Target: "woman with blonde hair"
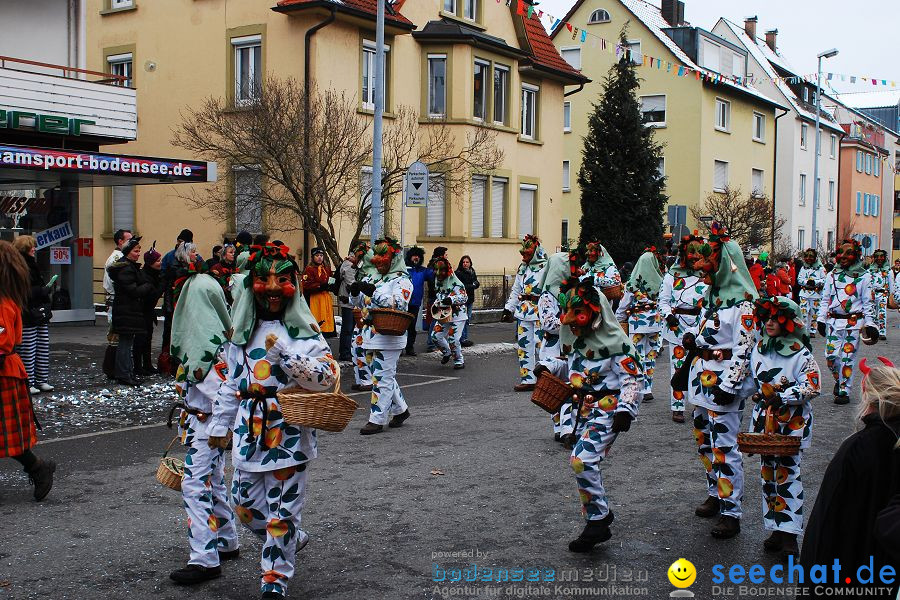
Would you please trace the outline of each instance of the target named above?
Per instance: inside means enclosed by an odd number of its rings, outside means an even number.
[[[880,538],[876,521],[900,489],[900,379],[900,371],[887,358],[879,357],[880,364],[870,367],[863,358],[859,366],[863,375],[862,398],[858,413],[863,428],[844,441],[827,468],[809,522],[801,553],[801,563],[807,573],[813,565],[832,564],[839,559],[842,571],[855,574],[861,566],[871,567],[876,586],[882,567],[897,564]],[[853,581],[850,585],[859,586],[859,582]]]
[[[22,342],[22,323],[21,310],[26,305],[29,294],[29,269],[20,252],[7,242],[0,240],[0,407],[0,457],[12,458],[21,464],[34,486],[34,496],[37,501],[43,500],[51,490],[56,464],[52,461],[39,459],[31,450],[37,443],[35,418],[28,387],[28,376],[21,358],[14,350],[14,346]]]

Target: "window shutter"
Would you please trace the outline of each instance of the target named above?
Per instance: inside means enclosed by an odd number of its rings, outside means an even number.
[[[120,229],[134,229],[134,186],[114,186],[112,189],[112,230],[116,231]]]
[[[719,161],[715,161],[714,176],[714,187],[718,190],[724,190],[728,181],[728,173],[727,168],[728,166],[726,162]]]
[[[661,95],[654,95],[652,96],[644,96],[640,98],[642,112],[645,113],[650,112],[665,111],[665,96]]]
[[[249,169],[235,169],[234,174],[235,209],[235,226],[237,231],[245,230],[252,233],[261,233],[262,229],[261,184],[259,171]]]
[[[504,233],[505,199],[508,182],[506,179],[494,177],[492,181],[491,192],[491,218],[490,237],[495,238],[504,238]]]
[[[485,191],[487,180],[483,177],[472,177],[471,204],[471,226],[470,237],[477,238],[484,238],[484,215]]]
[[[519,203],[519,238],[525,235],[534,233],[533,220],[534,213],[535,193],[536,189],[532,186],[520,186]]]
[[[441,237],[445,235],[445,210],[444,185],[443,178],[439,176],[433,176],[430,183],[426,211],[426,236]]]

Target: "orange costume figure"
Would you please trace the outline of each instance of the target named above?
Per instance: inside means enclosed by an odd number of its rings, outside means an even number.
[[[320,248],[312,248],[312,262],[305,268],[302,278],[302,289],[310,309],[317,321],[322,333],[327,337],[335,336],[335,325],[333,304],[329,286],[332,281],[332,271],[324,262],[324,251]]]

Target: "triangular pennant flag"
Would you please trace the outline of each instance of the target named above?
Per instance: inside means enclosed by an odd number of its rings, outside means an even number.
[[[573,29],[573,27],[570,22],[566,22],[566,27],[570,33]]]
[[[581,32],[581,41],[582,43],[585,42],[587,34],[587,32],[583,30]]]
[[[698,71],[694,71],[695,75],[695,77],[699,82],[701,75],[699,71]]]
[[[526,15],[526,11],[525,6],[523,0],[517,0],[517,14],[522,16]]]
[[[856,77],[851,75],[850,78],[850,83],[856,83]]]
[[[561,19],[556,19],[553,24],[551,28],[551,31],[555,31],[560,23],[561,21]]]
[[[679,66],[678,71],[678,77],[680,77],[684,75],[684,68],[683,66]]]

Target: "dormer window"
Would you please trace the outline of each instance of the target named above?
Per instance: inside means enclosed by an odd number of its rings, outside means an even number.
[[[591,13],[588,24],[592,24],[607,23],[611,21],[610,14],[606,10],[602,9],[597,9]]]

